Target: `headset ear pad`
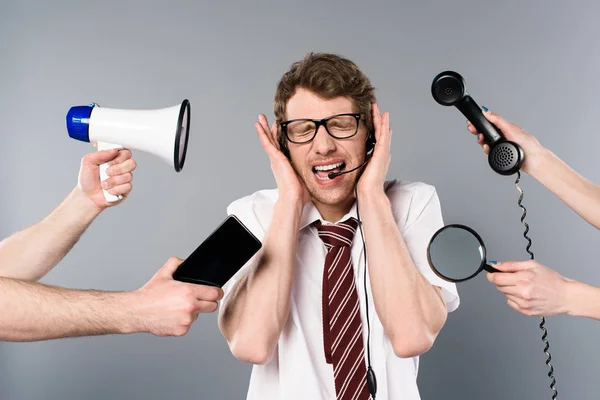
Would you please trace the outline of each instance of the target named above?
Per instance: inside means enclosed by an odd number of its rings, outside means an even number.
[[[280,149],[280,150],[287,158],[291,160],[291,159],[287,143],[287,140],[282,130],[281,126],[279,126],[278,131],[278,142]]]
[[[366,143],[366,152],[367,156],[371,156],[373,152],[375,147],[376,141],[375,137],[374,130],[370,130],[370,132],[367,138]]]

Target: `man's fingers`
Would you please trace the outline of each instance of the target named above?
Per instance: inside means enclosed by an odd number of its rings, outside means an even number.
[[[128,149],[120,149],[117,155],[114,159],[109,162],[109,165],[119,164],[124,162],[132,157],[132,152]]]
[[[197,298],[202,301],[217,301],[222,299],[223,295],[223,291],[221,288],[205,285],[194,285],[194,291]]]
[[[274,147],[276,144],[273,137],[271,133],[271,129],[269,126],[268,121],[265,115],[260,113],[259,118],[259,122],[261,126],[264,133]]]
[[[132,184],[130,183],[126,183],[124,184],[115,186],[107,190],[107,192],[111,194],[116,196],[120,195],[124,195],[132,191]]]
[[[183,260],[177,257],[170,257],[166,263],[164,265],[157,273],[164,277],[172,278],[173,275],[179,266],[183,261]]]
[[[261,143],[261,145],[269,157],[273,157],[276,153],[276,149],[273,144],[268,133],[264,129],[263,125],[259,122],[255,122],[255,126],[257,134]]]
[[[125,174],[134,171],[136,167],[136,163],[135,160],[131,159],[127,159],[127,160],[119,164],[117,164],[113,165],[108,168],[107,168],[106,172],[108,176],[113,176]]]
[[[273,122],[270,132],[272,141],[273,142],[275,147],[279,150],[281,150],[280,147],[278,139],[278,136],[277,122]]]
[[[131,182],[133,178],[133,174],[129,172],[125,174],[107,178],[106,180],[102,182],[102,188],[106,190],[110,189],[116,186],[122,185]]]
[[[377,145],[381,147],[389,148],[391,139],[390,135],[389,122],[389,112],[384,112],[381,116],[380,128],[378,132],[378,136],[376,133],[376,137]]]
[[[100,165],[113,160],[118,156],[119,149],[111,149],[107,150],[98,151],[88,154],[83,157],[82,162],[83,164],[99,166]]]
[[[197,308],[201,313],[211,313],[216,311],[218,307],[218,303],[215,301],[199,301]]]
[[[380,132],[381,126],[381,117],[377,103],[373,103],[372,106],[372,118],[375,132],[374,132],[376,140],[379,139]]]

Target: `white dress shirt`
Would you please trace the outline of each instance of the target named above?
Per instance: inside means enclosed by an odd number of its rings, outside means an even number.
[[[321,311],[322,277],[326,253],[325,247],[312,223],[317,220],[325,221],[310,201],[303,209],[299,234],[291,297],[289,318],[280,335],[275,353],[266,365],[253,365],[247,400],[336,400],[332,365],[326,363],[324,354]],[[415,265],[421,273],[431,284],[441,287],[444,301],[449,312],[454,311],[459,305],[459,298],[455,284],[442,280],[435,275],[428,264],[426,252],[430,238],[443,224],[440,203],[434,187],[420,182],[395,181],[386,182],[385,192],[390,201],[394,217]],[[401,359],[395,355],[390,341],[384,334],[383,327],[375,310],[369,277],[367,273],[368,304],[371,329],[371,364],[377,379],[377,399],[420,400],[417,384],[419,357]],[[278,197],[277,189],[259,191],[230,203],[227,211],[228,215],[235,214],[261,242],[269,227],[275,203]],[[352,244],[352,260],[359,299],[366,355],[367,327],[365,310],[363,241],[358,229]],[[226,298],[249,264],[251,260],[223,287]],[[338,223],[352,216],[356,219],[356,202],[350,211]]]

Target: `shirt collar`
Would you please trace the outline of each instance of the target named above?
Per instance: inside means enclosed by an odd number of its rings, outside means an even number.
[[[300,225],[299,230],[302,230],[316,221],[320,220],[323,224],[330,224],[330,222],[324,221],[319,211],[312,202],[309,202],[304,206]],[[352,217],[358,220],[357,213],[356,204],[355,200],[349,212],[340,219],[337,223],[344,221]]]

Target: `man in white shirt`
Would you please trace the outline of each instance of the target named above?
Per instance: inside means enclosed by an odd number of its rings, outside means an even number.
[[[370,81],[353,62],[335,55],[311,53],[285,73],[276,90],[274,110],[277,121],[269,128],[265,115],[261,115],[255,126],[263,147],[269,157],[278,189],[260,191],[235,201],[228,208],[228,214],[235,214],[263,243],[262,250],[225,285],[219,317],[219,326],[235,358],[254,364],[247,399],[370,399],[368,376],[375,373],[378,399],[420,399],[416,382],[419,356],[430,349],[450,312],[459,306],[459,298],[455,285],[437,278],[427,263],[426,250],[430,238],[443,224],[439,201],[434,187],[418,182],[385,181],[390,158],[389,113],[380,114]]]

